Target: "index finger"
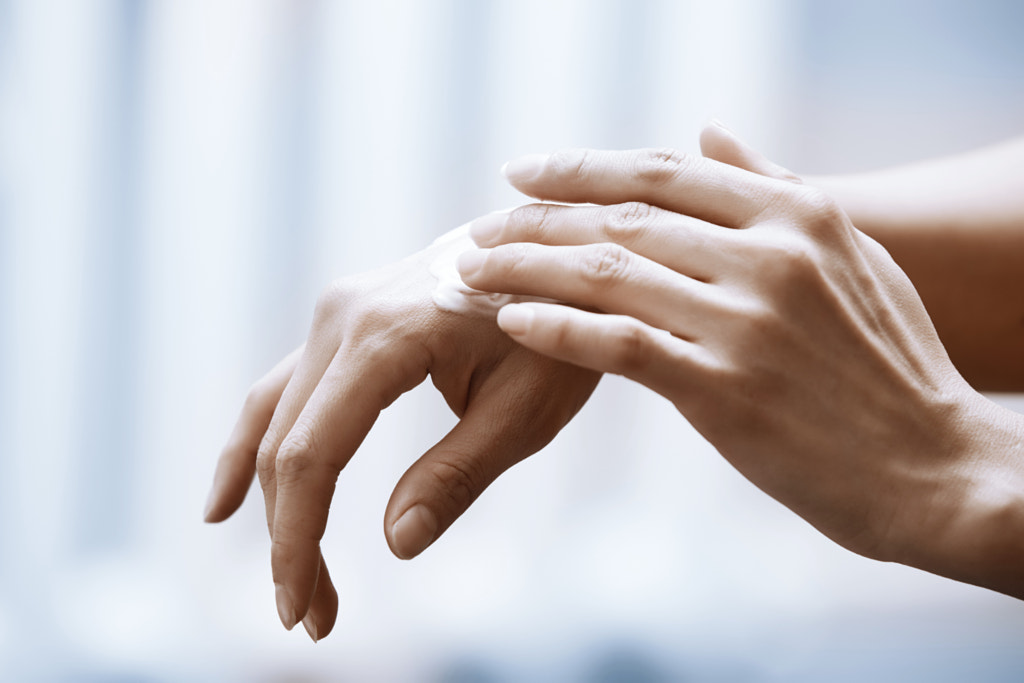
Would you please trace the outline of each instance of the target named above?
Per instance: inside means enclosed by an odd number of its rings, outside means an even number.
[[[741,228],[755,224],[773,202],[765,199],[780,198],[793,188],[792,184],[755,174],[714,160],[669,149],[645,149],[625,151],[575,149],[561,151],[548,155],[529,155],[510,162],[504,171],[510,182],[521,192],[540,199],[572,203],[616,204],[639,201],[726,227]]]
[[[316,588],[320,554],[320,541],[324,534],[337,477],[364,439],[381,411],[397,397],[420,383],[426,376],[427,363],[406,349],[395,349],[383,354],[354,342],[343,344],[280,446],[275,460],[276,496],[273,519],[271,562],[274,582],[285,590],[292,603],[294,621],[303,619]]]

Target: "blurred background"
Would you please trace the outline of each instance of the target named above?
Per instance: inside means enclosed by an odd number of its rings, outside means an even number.
[[[1024,4],[1012,0],[716,1],[559,0],[451,1],[106,1],[0,0],[0,679],[7,681],[398,681],[456,683],[515,681],[1018,681],[1024,679],[1024,604],[986,591],[854,556],[831,543],[732,471],[663,400],[619,378],[606,378],[593,400],[548,449],[510,471],[428,553],[408,564],[392,558],[382,536],[383,508],[400,473],[455,423],[429,382],[387,410],[340,482],[323,550],[340,592],[340,621],[331,637],[313,646],[301,628],[287,634],[276,619],[261,498],[257,490],[230,522],[210,528],[200,521],[214,462],[250,384],[304,338],[318,291],[332,279],[401,258],[468,218],[520,202],[497,172],[514,155],[571,146],[695,148],[701,123],[716,115],[779,162],[803,173],[851,171],[969,149],[1024,132]],[[998,399],[1024,410],[1019,397]]]

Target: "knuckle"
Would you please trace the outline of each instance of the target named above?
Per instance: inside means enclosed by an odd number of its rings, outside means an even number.
[[[552,206],[548,204],[529,204],[516,209],[509,215],[508,227],[513,235],[519,240],[531,242],[543,242],[546,235],[551,231]]]
[[[637,324],[625,324],[616,330],[612,339],[611,352],[611,364],[612,372],[621,375],[632,375],[641,371],[650,363],[650,356],[649,349],[651,341],[646,329]]]
[[[823,277],[818,250],[812,240],[803,235],[790,233],[785,235],[777,235],[771,240],[759,247],[755,272],[758,278],[766,288],[766,293],[777,301],[784,302],[794,296],[802,296],[812,288],[820,285]]]
[[[274,465],[276,474],[279,479],[287,480],[297,478],[314,466],[317,460],[317,453],[314,440],[306,429],[294,428],[282,444],[277,453]]]
[[[250,387],[243,404],[243,412],[262,418],[269,416],[274,410],[276,403],[273,399],[274,394],[267,378],[261,378]]]
[[[522,272],[528,264],[528,253],[529,245],[522,243],[511,243],[494,248],[487,260],[486,266],[489,268],[493,267],[496,273],[502,276],[514,276]]]
[[[612,242],[621,243],[632,243],[644,232],[649,228],[652,222],[654,209],[650,205],[642,202],[629,202],[610,208],[603,226],[605,234]]]
[[[617,244],[601,243],[587,248],[584,252],[580,271],[582,278],[591,288],[605,290],[615,286],[628,277],[630,266],[630,260],[625,249]]]
[[[480,491],[478,483],[479,478],[470,463],[453,460],[439,460],[431,464],[430,472],[439,485],[438,489],[452,510],[460,511],[467,509],[478,496]]]
[[[323,289],[317,299],[314,310],[314,324],[322,325],[336,319],[341,313],[351,297],[351,289],[344,280],[336,280]]]
[[[845,215],[838,203],[833,197],[821,189],[811,186],[800,185],[795,187],[798,194],[798,205],[805,223],[812,231],[816,233],[835,228],[843,223]]]
[[[585,181],[590,173],[592,166],[592,156],[590,150],[582,149],[568,149],[555,152],[549,157],[546,163],[546,169],[556,177],[574,183]]]
[[[656,186],[660,186],[672,183],[687,172],[696,163],[692,156],[671,148],[642,150],[635,159],[634,175],[640,183]]]
[[[257,452],[256,467],[258,476],[262,485],[266,485],[272,479],[275,472],[275,461],[277,453],[277,447],[275,442],[268,431],[261,442]]]

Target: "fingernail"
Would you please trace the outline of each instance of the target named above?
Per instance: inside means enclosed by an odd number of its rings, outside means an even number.
[[[510,335],[519,335],[524,334],[529,330],[535,315],[531,307],[520,304],[508,304],[501,308],[497,317],[497,322],[500,328]]]
[[[710,119],[710,123],[735,136],[735,133],[719,119],[716,116]]]
[[[318,642],[318,637],[316,625],[312,613],[307,613],[306,617],[302,621],[303,626],[314,643]]]
[[[523,182],[531,180],[540,174],[549,155],[543,154],[530,154],[508,162],[502,169],[503,175],[512,182]]]
[[[402,559],[410,559],[419,554],[434,541],[438,526],[436,518],[430,510],[423,504],[416,504],[404,513],[395,523],[392,528],[392,542],[396,555]]]
[[[275,595],[277,608],[281,622],[287,630],[291,630],[296,623],[297,619],[294,607],[285,587],[279,584],[275,584]]]
[[[469,231],[471,237],[478,246],[491,246],[498,238],[507,223],[509,215],[508,212],[500,212],[491,214],[478,218],[471,223]]]
[[[460,274],[463,278],[470,277],[480,270],[486,257],[486,251],[479,249],[472,249],[459,254],[456,261],[456,266]]]
[[[211,490],[208,496],[207,500],[205,504],[203,516],[204,522],[209,523],[211,520],[211,514],[213,511],[215,500],[214,496],[214,492],[215,491]]]

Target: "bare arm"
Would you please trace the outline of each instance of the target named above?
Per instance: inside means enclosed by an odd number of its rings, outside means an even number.
[[[962,155],[862,174],[814,177],[806,181],[825,190],[837,200],[857,227],[883,244],[916,287],[956,368],[978,389],[994,391],[1024,391],[1024,137]]]

